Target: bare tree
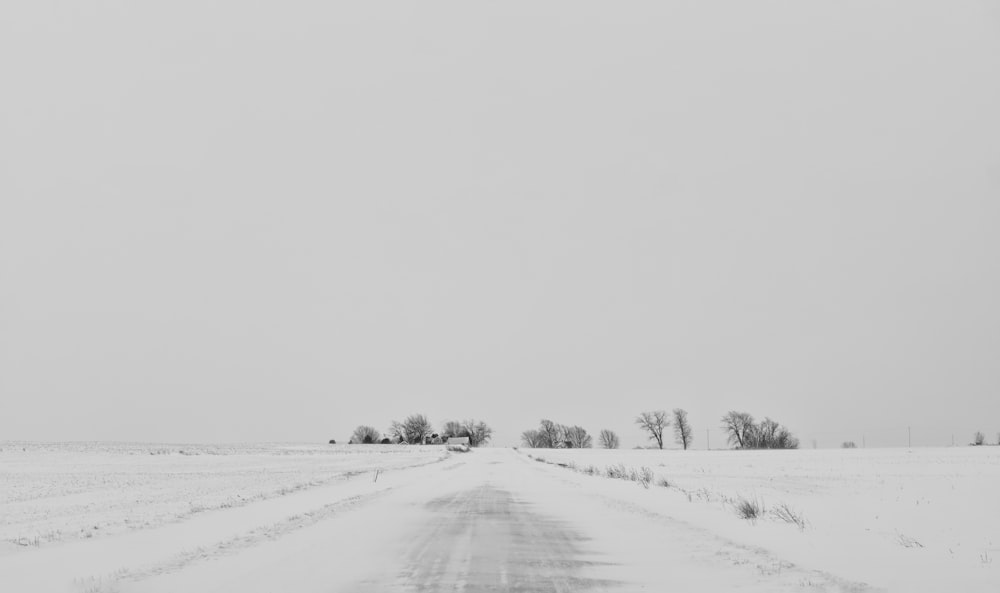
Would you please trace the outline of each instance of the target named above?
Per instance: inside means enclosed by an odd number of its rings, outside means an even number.
[[[678,408],[673,410],[673,420],[676,442],[681,445],[686,451],[693,441],[693,431],[687,417],[687,412],[682,409]]]
[[[663,449],[663,432],[670,424],[667,412],[659,409],[658,411],[646,412],[641,413],[635,420],[636,424],[644,431],[648,432],[650,440],[655,440],[659,449]]]
[[[379,431],[373,427],[364,425],[360,425],[355,429],[352,435],[351,442],[357,444],[367,444],[378,443],[381,438]]]
[[[985,437],[984,433],[977,431],[974,436],[973,444],[977,446],[982,446],[985,441]]]
[[[771,444],[770,448],[779,449],[797,449],[799,446],[799,440],[791,434],[791,433],[787,427],[781,426],[774,440]]]
[[[793,449],[798,448],[799,443],[797,439],[792,435],[788,429],[772,419],[766,417],[763,421],[748,433],[746,448],[771,449]]]
[[[565,427],[546,419],[541,419],[538,432],[540,437],[540,441],[538,447],[543,448],[555,448],[564,446],[565,442]]]
[[[731,411],[722,417],[722,424],[727,434],[730,445],[739,449],[795,449],[799,447],[799,441],[788,429],[770,418],[766,418],[757,425],[749,413]]]
[[[722,419],[722,425],[727,434],[729,444],[739,449],[748,448],[753,448],[747,446],[754,438],[753,434],[755,429],[754,420],[750,414],[743,412],[730,411],[725,414]]]
[[[521,436],[521,440],[525,447],[532,448],[542,448],[542,437],[539,431],[535,429],[530,429],[523,432]]]
[[[570,448],[592,448],[592,438],[585,429],[579,426],[573,426],[565,429],[565,438],[566,446]]]
[[[398,443],[402,443],[406,442],[403,424],[397,421],[392,421],[392,422],[386,433],[387,437],[393,442]]]
[[[414,414],[406,418],[402,423],[393,421],[389,429],[388,433],[392,438],[398,442],[413,444],[423,444],[426,438],[433,434],[433,430],[430,422],[424,414]]]
[[[470,446],[474,447],[478,447],[485,444],[492,439],[493,429],[483,421],[475,421],[470,419],[465,422],[464,429],[470,440]]]
[[[778,443],[782,428],[779,423],[767,417],[764,418],[753,432],[754,442],[750,444],[747,448],[778,448],[774,446]]]
[[[454,421],[448,421],[444,423],[442,430],[441,436],[446,437],[464,437],[469,435],[465,426],[462,422]]]
[[[601,446],[606,449],[618,449],[620,444],[618,435],[614,432],[608,429],[602,429],[599,435],[599,442]]]
[[[470,419],[462,422],[454,421],[446,422],[442,430],[441,437],[468,437],[470,446],[477,447],[482,445],[491,440],[493,432],[492,428],[483,421],[477,421]]]

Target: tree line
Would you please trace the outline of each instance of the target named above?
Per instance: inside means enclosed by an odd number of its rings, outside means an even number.
[[[583,427],[562,425],[546,419],[542,419],[538,428],[524,431],[521,436],[523,442],[527,447],[538,448],[590,448],[593,444],[592,438]]]
[[[729,445],[736,449],[797,449],[800,443],[786,427],[769,418],[756,422],[751,414],[745,412],[729,411],[722,418],[722,426],[726,432]],[[686,450],[694,443],[693,429],[685,410],[677,408],[670,412],[659,410],[642,412],[633,420],[639,429],[660,449],[664,449],[664,440],[670,436],[668,430],[672,428],[673,436],[676,443]],[[589,448],[593,446],[593,439],[583,427],[565,425],[542,418],[538,427],[526,430],[521,435],[521,443],[528,448]],[[601,448],[616,449],[621,445],[617,434],[609,429],[601,429],[597,442]]]
[[[359,425],[354,431],[350,440],[351,444],[442,444],[455,437],[467,437],[471,447],[483,446],[492,439],[493,430],[485,421],[471,419],[463,421],[446,420],[437,431],[425,414],[413,414],[400,421],[393,420],[384,434],[371,425]],[[736,449],[797,449],[800,442],[788,428],[767,417],[758,423],[750,413],[731,411],[722,416],[721,422],[730,446]],[[686,411],[677,407],[671,411],[657,410],[642,412],[633,420],[636,425],[657,448],[662,449],[671,432],[676,443],[686,450],[694,443],[694,432]],[[592,448],[595,444],[594,438],[582,426],[561,424],[548,419],[542,419],[537,428],[527,429],[521,435],[521,444],[531,448]],[[595,443],[602,448],[617,449],[620,445],[620,438],[612,429],[601,429]]]
[[[463,421],[446,421],[437,432],[425,414],[413,414],[400,421],[393,420],[384,434],[379,432],[375,427],[368,425],[360,425],[353,431],[350,444],[442,444],[455,437],[468,437],[470,446],[477,447],[483,445],[492,439],[493,429],[485,422],[472,419]]]
[[[788,428],[769,418],[756,422],[751,414],[731,411],[722,417],[722,424],[727,434],[730,445],[738,449],[797,449],[799,445],[798,439],[794,437]]]

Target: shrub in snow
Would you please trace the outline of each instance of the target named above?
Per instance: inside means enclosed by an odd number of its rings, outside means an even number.
[[[643,487],[648,489],[653,481],[654,477],[653,473],[651,469],[647,467],[642,467],[639,471],[637,480]]]
[[[842,448],[847,449],[851,449],[856,448],[856,443],[853,441],[847,441],[843,443],[842,444]]]
[[[628,479],[628,473],[627,469],[623,463],[617,463],[619,464],[608,466],[606,468],[606,475],[608,478],[619,479]]]

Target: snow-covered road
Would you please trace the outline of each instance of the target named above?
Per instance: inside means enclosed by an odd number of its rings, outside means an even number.
[[[414,496],[387,497],[376,510],[392,518],[399,540],[390,553],[369,552],[383,560],[379,573],[347,588],[353,591],[520,591],[526,592],[675,590],[703,591],[863,590],[867,588],[815,571],[801,570],[760,550],[749,550],[666,516],[659,516],[597,493],[510,450],[482,451],[464,457],[452,476]]]

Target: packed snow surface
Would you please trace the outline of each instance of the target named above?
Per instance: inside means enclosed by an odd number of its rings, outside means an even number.
[[[803,451],[651,451],[475,449],[465,454],[437,446],[53,444],[0,443],[0,591],[39,591],[148,593],[186,591],[295,592],[366,591],[998,591],[1000,574],[995,563],[1000,515],[991,504],[1000,485],[1000,448]]]

